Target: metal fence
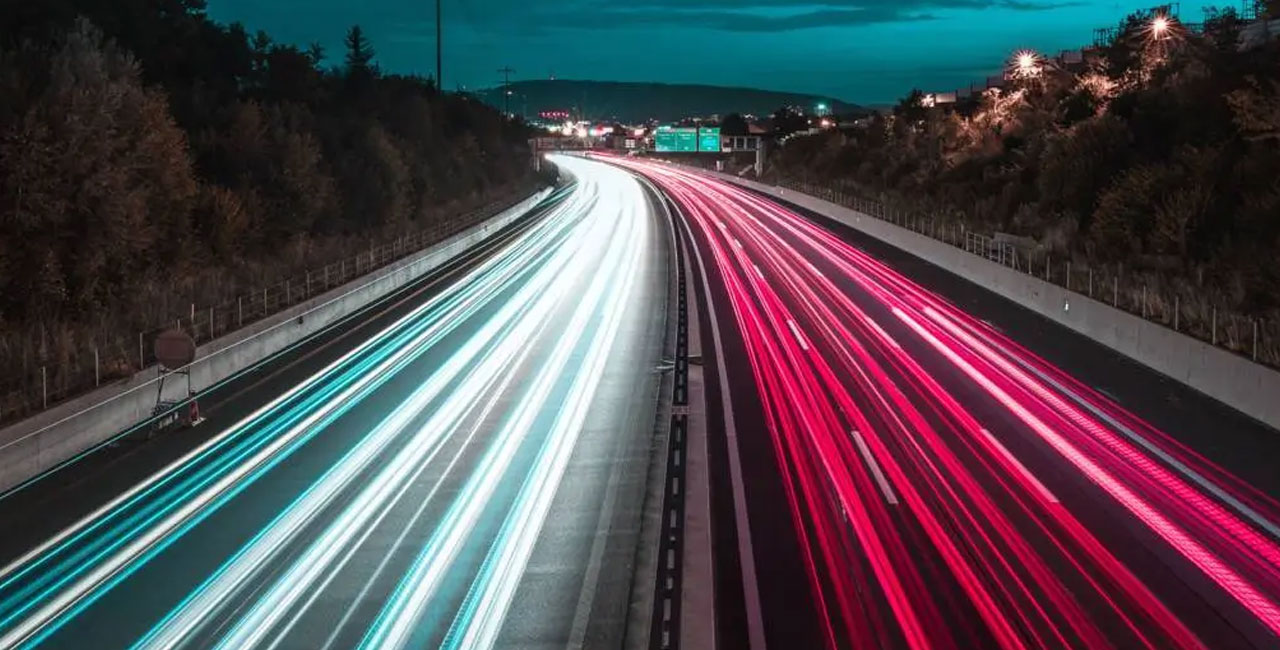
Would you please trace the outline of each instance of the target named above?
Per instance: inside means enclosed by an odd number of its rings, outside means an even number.
[[[313,268],[277,283],[251,289],[230,301],[217,304],[191,304],[189,309],[167,321],[135,333],[131,343],[125,333],[100,333],[92,345],[56,363],[41,364],[35,373],[27,373],[0,381],[0,424],[30,416],[64,401],[87,393],[104,384],[129,377],[155,364],[153,345],[155,338],[164,331],[177,328],[189,333],[198,344],[206,343],[276,314],[362,276],[420,251],[517,204],[532,192],[531,186],[513,191],[481,207],[438,220],[429,227],[385,240],[337,261]]]
[[[1056,259],[1050,252],[1034,248],[1024,248],[969,229],[958,219],[925,214],[860,196],[846,188],[834,188],[801,181],[781,180],[778,185],[848,207],[863,213],[958,247],[966,251],[1065,288],[1271,367],[1280,367],[1280,321],[1256,318],[1220,306],[1202,291],[1192,294],[1170,290],[1158,277],[1126,271],[1122,267],[1082,263],[1062,256]]]

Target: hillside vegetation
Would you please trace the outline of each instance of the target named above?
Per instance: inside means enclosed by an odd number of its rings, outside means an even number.
[[[137,332],[182,314],[190,303],[208,304],[367,247],[372,240],[423,228],[530,183],[526,130],[474,99],[438,93],[429,80],[381,74],[371,45],[357,27],[348,32],[345,53],[275,43],[269,35],[214,23],[204,15],[203,0],[5,0],[0,23],[0,379],[18,380],[103,346],[103,354],[137,348]]]
[[[774,156],[774,171],[784,177],[837,186],[956,220],[982,232],[1003,231],[1033,238],[1056,259],[1073,259],[1148,277],[1155,287],[1180,294],[1183,306],[1194,300],[1273,320],[1280,307],[1280,72],[1280,42],[1274,39],[1241,39],[1245,24],[1233,10],[1209,11],[1206,23],[1192,30],[1173,21],[1155,34],[1153,14],[1135,14],[1124,21],[1109,44],[1087,53],[1085,65],[1069,72],[1042,60],[1025,71],[1014,69],[1006,88],[988,90],[948,110],[927,107],[922,94],[914,91],[890,114],[879,116],[859,128],[793,139]]]

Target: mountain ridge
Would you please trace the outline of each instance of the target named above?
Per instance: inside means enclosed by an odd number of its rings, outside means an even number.
[[[571,110],[592,120],[605,121],[614,120],[633,123],[650,120],[673,121],[689,117],[736,113],[764,116],[783,106],[801,106],[812,112],[819,103],[824,103],[836,114],[864,112],[864,107],[832,97],[814,94],[706,84],[676,84],[653,82],[630,82],[558,79],[513,81],[510,85],[512,93],[510,108],[513,113],[536,117],[540,111],[557,110]],[[476,91],[476,95],[488,103],[502,107],[502,86]]]

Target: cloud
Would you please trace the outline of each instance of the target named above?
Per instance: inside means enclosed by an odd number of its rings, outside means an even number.
[[[1035,0],[628,0],[627,7],[657,7],[675,9],[707,10],[712,9],[725,10],[736,9],[759,10],[878,9],[926,10],[939,8],[1040,10],[1053,9],[1065,5],[1059,1],[1042,2]],[[582,4],[599,11],[617,7],[618,3],[608,0],[586,0]]]
[[[1079,4],[1078,0],[1057,1],[1021,0],[672,0],[630,0],[624,4],[608,0],[580,0],[576,2],[563,1],[550,7],[524,3],[511,5],[505,22],[548,29],[619,29],[660,26],[707,29],[734,32],[785,32],[825,27],[842,27],[935,20],[939,10],[1006,10],[1022,12],[1047,11]]]
[[[742,32],[781,32],[815,28],[901,22],[933,19],[932,15],[922,12],[881,7],[868,8],[822,9],[792,13],[771,14],[763,11],[719,10],[695,10],[629,9],[612,11],[602,15],[567,17],[555,20],[549,24],[563,28],[620,28],[662,25]]]

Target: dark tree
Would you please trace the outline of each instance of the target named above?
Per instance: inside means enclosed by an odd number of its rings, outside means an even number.
[[[924,120],[927,113],[924,103],[924,93],[918,89],[913,89],[901,100],[894,107],[893,111],[895,115],[903,119],[909,124],[914,125]]]
[[[349,30],[345,38],[347,52],[345,62],[348,76],[373,76],[377,73],[373,62],[375,51],[359,25],[353,25]]]
[[[479,102],[439,93],[424,79],[381,75],[374,62],[374,47],[358,26],[349,31],[343,68],[321,70],[324,52],[317,46],[302,49],[207,18],[202,0],[45,0],[5,3],[0,22],[0,380],[29,370],[33,349],[47,361],[98,345],[105,355],[136,348],[137,332],[169,321],[192,304],[219,305],[248,290],[369,249],[369,242],[442,221],[530,183],[526,129]],[[129,364],[118,364],[112,377],[131,372]],[[57,363],[50,384],[60,382]]]
[[[749,134],[749,127],[747,121],[739,113],[733,113],[726,116],[722,122],[721,127],[721,134],[731,136],[743,136]]]
[[[789,107],[783,107],[774,112],[771,118],[773,134],[777,137],[783,137],[806,129],[810,126],[807,118],[801,112]]]
[[[318,68],[327,56],[323,45],[317,42],[312,42],[307,46],[306,54],[311,63],[312,66]]]

